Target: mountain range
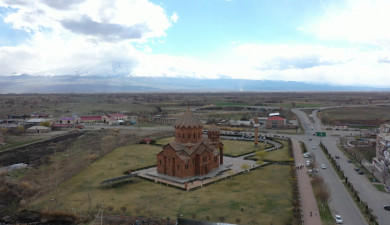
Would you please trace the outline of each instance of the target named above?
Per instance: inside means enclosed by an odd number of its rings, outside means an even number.
[[[311,83],[290,81],[264,80],[232,79],[228,78],[212,79],[203,79],[180,77],[143,77],[121,76],[95,76],[91,75],[87,76],[73,75],[49,76],[45,76],[25,75],[5,76],[0,76],[0,93],[4,94],[9,93],[96,93],[119,92],[217,92],[230,91],[234,92],[247,91],[269,92],[292,91],[390,91],[390,88],[380,88],[365,86],[347,86]]]

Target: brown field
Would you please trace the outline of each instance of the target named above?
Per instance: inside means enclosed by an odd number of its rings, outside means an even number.
[[[362,107],[356,107],[340,108],[336,108],[323,110],[318,114],[321,118],[322,123],[334,125],[335,124],[354,124],[371,125],[375,125],[377,126],[382,123],[389,122],[390,120],[390,106],[366,106]]]

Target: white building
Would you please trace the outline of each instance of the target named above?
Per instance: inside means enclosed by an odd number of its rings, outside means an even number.
[[[379,129],[379,133],[377,134],[376,145],[376,156],[377,157],[373,158],[373,163],[376,168],[380,171],[384,170],[389,172],[390,164],[390,124],[381,124]]]

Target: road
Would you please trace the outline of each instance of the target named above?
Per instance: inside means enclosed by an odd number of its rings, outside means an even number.
[[[331,155],[337,155],[341,158],[338,160],[339,164],[344,173],[348,178],[348,180],[352,183],[354,187],[358,192],[361,199],[368,204],[368,207],[372,209],[374,214],[377,218],[380,225],[390,225],[390,212],[383,209],[383,205],[390,204],[390,193],[384,193],[376,189],[365,176],[359,175],[354,169],[354,165],[347,162],[347,157],[338,149],[337,145],[338,141],[338,137],[331,137],[322,138],[322,142],[327,148]],[[318,110],[313,110],[312,117],[315,123],[314,128],[315,131],[321,131],[322,128],[320,120],[317,116]],[[300,111],[302,116],[303,112]]]
[[[315,155],[317,165],[325,164],[327,169],[320,169],[318,173],[322,176],[330,191],[331,195],[329,202],[329,206],[332,212],[332,216],[338,214],[342,216],[343,220],[343,224],[358,225],[362,225],[367,224],[363,216],[340,179],[323,152],[319,148],[320,138],[312,135],[313,131],[321,131],[317,128],[317,124],[312,124],[309,119],[305,113],[299,110],[294,109],[293,112],[298,116],[305,131],[305,135],[293,136],[302,141],[306,144],[307,148],[310,153]],[[322,138],[323,143],[326,138]],[[316,150],[312,149],[316,146]],[[311,129],[313,126],[313,130]]]

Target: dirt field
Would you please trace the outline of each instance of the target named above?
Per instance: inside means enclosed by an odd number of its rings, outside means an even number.
[[[365,107],[356,107],[340,108],[336,108],[323,110],[318,114],[321,118],[322,123],[334,125],[335,124],[353,124],[372,125],[379,126],[380,124],[385,123],[390,121],[390,106],[367,106]]]

